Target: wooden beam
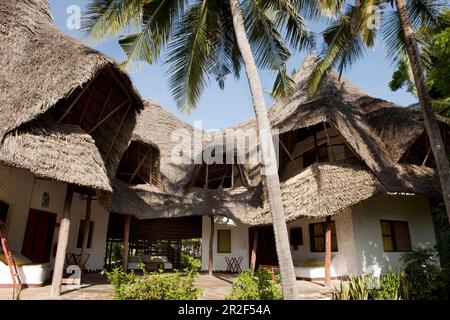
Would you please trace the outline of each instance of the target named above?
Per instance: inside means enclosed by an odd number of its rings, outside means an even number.
[[[104,102],[101,110],[97,118],[97,123],[101,120],[107,106],[108,106],[111,95],[112,95],[113,89],[111,88],[108,93],[107,97]]]
[[[129,244],[130,227],[131,221],[131,215],[125,215],[124,218],[124,237],[123,246],[122,261],[124,273],[128,271],[128,264]]]
[[[86,251],[88,244],[90,229],[91,215],[91,211],[92,195],[90,192],[87,197],[86,204],[85,219],[83,229],[83,234],[82,245],[80,254],[79,267],[82,269],[86,268],[85,267],[84,263],[85,259]]]
[[[243,186],[247,186],[246,185],[244,178],[244,174],[240,165],[240,164],[235,165],[237,166],[241,179],[241,181]]]
[[[251,257],[251,262],[250,267],[254,272],[256,268],[257,249],[258,237],[258,229],[255,228],[254,230],[253,237],[253,241]]]
[[[137,168],[135,170],[128,182],[128,184],[130,184],[143,164],[145,160],[151,151],[153,149],[150,147],[147,152],[146,152],[144,156],[139,163]]]
[[[89,81],[85,87],[84,87],[80,93],[62,115],[57,122],[57,124],[61,124],[64,119],[70,112],[79,100],[83,95],[88,88],[89,88],[93,81]]]
[[[91,90],[89,94],[88,99],[83,109],[82,113],[80,117],[79,122],[78,124],[81,125],[84,119],[87,112],[88,107],[89,108],[91,100],[92,100],[92,96],[94,95],[94,90]]]
[[[131,103],[130,103],[126,111],[123,116],[119,125],[116,130],[116,132],[112,141],[108,149],[107,155],[106,156],[106,160],[110,159],[109,158],[110,153],[115,142],[119,133],[120,133],[122,127],[127,115],[128,115],[129,111],[131,107]]]
[[[65,200],[63,210],[63,215],[60,223],[56,256],[55,259],[54,268],[51,287],[50,296],[55,297],[60,296],[61,292],[61,287],[65,264],[66,257],[66,253],[68,241],[70,228],[71,210],[73,195],[73,187],[70,183],[67,187]]]
[[[205,193],[208,188],[208,182],[209,176],[208,178],[209,171],[208,173],[209,167],[209,166],[210,165],[206,164],[205,163],[206,167],[205,181],[204,188]]]
[[[330,287],[331,285],[331,216],[327,216],[326,218],[326,222],[325,243],[325,286]]]
[[[280,137],[279,142],[280,140],[280,144],[285,151],[288,155],[291,161],[295,160],[294,159],[293,157],[287,148],[282,141]]]
[[[125,101],[112,111],[100,121],[91,129],[89,130],[88,134],[91,134],[100,126],[114,114],[126,104],[130,101],[128,100]]]
[[[431,152],[431,144],[428,148],[426,155],[422,163],[422,166],[426,166],[425,165],[428,159]]]
[[[333,146],[332,146],[330,138],[327,130],[326,124],[327,123],[323,122],[322,121],[325,132],[327,140],[328,145],[331,151],[332,159],[333,157],[332,161],[335,161],[336,160],[336,156],[335,155]]]
[[[210,217],[210,232],[209,251],[208,269],[208,273],[210,276],[213,275],[213,252],[214,236],[215,232],[214,223],[214,217],[212,214]]]

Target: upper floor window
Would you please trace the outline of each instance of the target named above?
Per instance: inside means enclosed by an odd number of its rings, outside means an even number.
[[[129,184],[150,184],[157,185],[159,173],[159,150],[152,146],[135,141],[133,141],[124,154],[119,165],[117,172],[117,177],[121,180]]]
[[[338,132],[333,127],[326,123],[321,123],[313,126],[284,133],[280,135],[280,174],[282,178],[288,178],[296,174],[314,163],[331,162],[351,158],[355,156]]]
[[[194,174],[192,182],[192,186],[208,189],[220,189],[218,188],[229,189],[246,185],[244,173],[242,166],[237,163],[236,157],[234,157],[233,161],[228,161],[225,152],[221,163],[216,163],[208,164],[204,162],[199,166]]]
[[[385,252],[406,252],[411,251],[411,243],[410,239],[408,223],[404,221],[397,221],[381,220],[381,227],[383,242],[383,247]]]

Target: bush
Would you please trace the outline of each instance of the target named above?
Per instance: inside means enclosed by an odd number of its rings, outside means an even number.
[[[362,276],[350,276],[347,281],[342,281],[336,297],[337,300],[399,300],[400,277],[394,273],[390,267],[389,267],[386,274],[382,275],[379,280],[372,275],[368,273]]]
[[[182,268],[192,270],[199,272],[201,268],[202,264],[201,259],[185,254],[182,254],[181,257],[181,264]]]
[[[441,299],[445,297],[445,275],[436,264],[435,258],[435,251],[432,249],[414,249],[416,250],[403,254],[402,259],[404,266],[404,275],[403,280],[407,283],[406,285],[410,290],[409,294],[411,299],[420,300],[428,300]]]
[[[281,281],[279,276],[275,276],[272,271],[264,268],[262,268],[255,272],[250,269],[242,273],[237,277],[232,286],[232,292],[224,298],[227,300],[282,300]]]
[[[389,267],[386,273],[380,277],[380,284],[379,289],[375,289],[371,290],[371,296],[373,300],[399,300],[400,280],[400,276],[393,271],[391,267]]]
[[[163,273],[162,271],[153,273],[147,273],[143,268],[143,276],[137,276],[132,272],[127,274],[119,268],[115,268],[112,272],[106,272],[108,279],[114,288],[114,298],[118,300],[195,300],[200,297],[202,290],[195,287],[195,280],[199,274],[191,270],[184,274],[178,272],[172,273]]]

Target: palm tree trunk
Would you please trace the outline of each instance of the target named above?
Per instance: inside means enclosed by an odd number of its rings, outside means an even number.
[[[427,132],[435,160],[440,180],[443,196],[448,218],[450,223],[450,172],[449,163],[439,128],[432,106],[425,82],[424,71],[420,63],[418,51],[406,4],[406,0],[396,0],[397,10],[405,40],[407,53],[411,64],[418,96],[422,109],[425,127]]]
[[[282,286],[283,298],[287,300],[298,300],[299,298],[296,285],[296,281],[292,257],[290,249],[287,228],[281,196],[280,184],[277,170],[275,170],[276,164],[275,150],[272,141],[271,129],[261,83],[258,72],[245,30],[243,16],[239,0],[229,0],[233,21],[237,43],[243,58],[244,63],[251,92],[257,122],[263,172],[266,184],[270,209],[272,214],[274,233]]]

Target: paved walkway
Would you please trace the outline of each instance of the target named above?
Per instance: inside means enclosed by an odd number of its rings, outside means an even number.
[[[83,283],[81,289],[73,290],[66,286],[62,286],[62,295],[56,299],[67,300],[112,300],[112,286],[108,284],[105,277],[99,274],[88,274],[83,277]],[[197,286],[203,288],[203,294],[200,300],[223,300],[226,295],[231,291],[231,287],[236,275],[219,273],[212,276],[201,274],[197,281]],[[318,300],[331,299],[334,289],[325,288],[321,282],[297,281],[301,299]],[[27,288],[22,290],[20,299],[25,300],[43,300],[54,299],[49,296],[50,290],[50,285],[38,288]],[[0,288],[0,300],[7,300],[12,298],[12,289]],[[331,288],[338,287],[339,282],[335,280]]]

